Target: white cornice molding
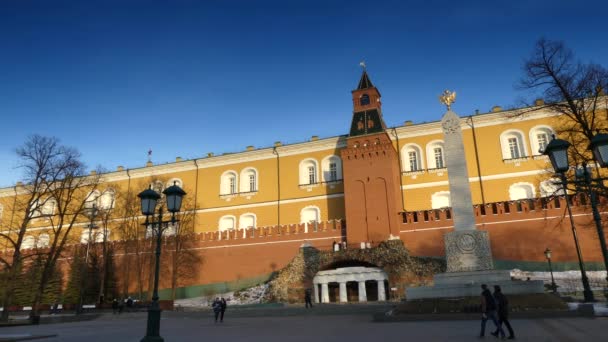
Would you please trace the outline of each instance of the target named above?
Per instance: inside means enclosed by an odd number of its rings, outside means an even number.
[[[516,109],[469,116],[460,116],[461,130],[472,129],[468,121],[472,119],[476,128],[490,126],[501,125],[521,121],[527,121],[559,116],[558,113],[552,112],[545,108],[533,109],[535,108],[525,108],[521,109]],[[438,134],[442,133],[441,124],[440,120],[426,123],[395,127],[399,139]],[[396,140],[391,128],[387,130],[391,139]]]
[[[276,150],[280,157],[316,152],[325,150],[342,148],[346,146],[346,140],[345,136],[333,137],[271,148],[264,148],[251,151],[245,151],[233,153],[228,153],[220,155],[177,162],[112,172],[102,175],[103,182],[114,182],[128,179],[129,177],[134,178],[139,178],[197,170],[198,163],[198,169],[208,168],[245,163],[249,163],[257,161],[276,158],[278,156],[273,152]]]

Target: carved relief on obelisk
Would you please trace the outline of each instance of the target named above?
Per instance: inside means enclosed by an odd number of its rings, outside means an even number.
[[[488,234],[486,231],[476,231],[475,219],[471,194],[462,134],[460,117],[451,110],[451,105],[455,100],[456,94],[446,90],[440,97],[440,101],[447,106],[447,111],[440,122],[444,133],[445,156],[448,173],[449,186],[455,232],[447,233],[444,237],[447,265],[447,272],[455,272],[485,270],[493,269],[493,265]]]

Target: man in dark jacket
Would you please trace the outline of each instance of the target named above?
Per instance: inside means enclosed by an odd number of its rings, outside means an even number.
[[[311,309],[313,307],[312,302],[311,295],[311,291],[310,289],[306,289],[305,292],[305,307],[308,308],[309,308],[309,305]]]
[[[224,314],[226,310],[227,306],[227,304],[226,300],[222,297],[221,296],[220,303],[220,322],[223,322]]]
[[[508,305],[508,301],[505,295],[501,291],[500,285],[494,285],[494,297],[495,301],[498,306],[498,324],[499,329],[492,333],[497,338],[500,331],[501,337],[505,337],[504,331],[502,329],[502,324],[504,323],[510,333],[508,339],[515,339],[513,330],[508,319],[508,314],[509,310]]]
[[[486,283],[481,285],[482,290],[481,297],[481,306],[482,316],[480,336],[482,338],[485,334],[485,328],[487,320],[491,319],[502,336],[505,336],[504,332],[498,323],[496,312],[497,307],[494,299],[491,292],[488,289]]]
[[[221,302],[219,298],[220,297],[216,297],[212,304],[212,309],[214,313],[215,319],[215,323],[219,322],[218,321],[219,316],[221,312]]]

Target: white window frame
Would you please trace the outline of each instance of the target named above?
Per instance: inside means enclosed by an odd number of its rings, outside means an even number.
[[[564,195],[564,190],[560,180],[557,178],[554,178],[541,181],[539,185],[540,195],[542,197],[559,196]]]
[[[179,178],[171,178],[166,184],[166,188],[167,188],[174,185],[174,184],[178,186],[183,189],[183,181]]]
[[[410,143],[403,146],[401,150],[402,152],[402,167],[403,171],[408,172],[415,172],[424,170],[424,161],[423,156],[422,149],[418,144]],[[414,152],[416,155],[416,160],[417,168],[413,170],[410,164],[410,152]]]
[[[223,215],[218,221],[218,231],[222,232],[225,231],[231,231],[236,229],[237,225],[237,220],[235,216],[233,215]],[[232,227],[226,227],[226,225],[221,223],[229,221],[230,219],[232,222]]]
[[[312,158],[308,158],[301,161],[299,167],[299,179],[300,185],[313,185],[317,184],[319,179],[318,174],[319,169],[318,166],[318,162]],[[311,174],[309,168],[312,167],[314,172]],[[311,175],[313,178],[315,179],[311,179]],[[310,181],[312,180],[315,182]]]
[[[309,226],[310,226],[312,222],[313,225],[315,221],[317,225],[321,220],[321,211],[318,206],[314,206],[310,205],[312,206],[307,206],[301,209],[300,214],[300,222],[304,224],[305,228],[305,232],[306,234],[309,230]],[[310,212],[314,212],[312,211],[316,212],[316,220],[309,220],[305,217],[305,213]]]
[[[545,134],[547,138],[547,145],[551,140],[552,136],[556,133],[550,126],[544,125],[537,125],[530,129],[529,134],[532,155],[535,156],[542,155],[544,151],[540,152],[541,147],[538,138],[538,134]]]
[[[241,182],[240,192],[245,193],[258,192],[258,172],[256,168],[250,167],[245,167],[241,172],[240,178]],[[252,176],[254,177],[253,182],[253,190],[250,177]]]
[[[241,215],[240,214],[238,225],[239,229],[257,228],[257,216],[253,213],[248,212]],[[251,225],[245,226],[245,224],[247,220],[247,218],[253,218],[253,223],[252,227]]]
[[[36,240],[34,236],[28,235],[23,238],[20,248],[22,250],[29,249],[33,249],[35,246],[36,248]]]
[[[440,191],[432,194],[431,199],[431,208],[433,209],[437,209],[448,208],[452,206],[451,203],[450,191]],[[445,204],[445,198],[447,197],[448,205],[446,206],[442,204]]]
[[[509,196],[510,200],[514,201],[515,200],[521,200],[526,199],[535,198],[536,192],[535,186],[531,183],[527,182],[516,182],[518,183],[511,184],[509,188]],[[528,193],[526,197],[517,196],[517,195],[520,190],[521,189],[527,189],[526,193]]]
[[[340,157],[336,155],[331,155],[325,157],[322,161],[322,182],[331,182],[338,181],[342,180],[342,162]],[[335,166],[335,179],[332,179],[332,164],[336,165]]]
[[[238,194],[238,173],[232,170],[229,170],[222,173],[220,180],[220,196],[234,195]],[[229,180],[234,177],[234,184],[232,187]]]
[[[107,188],[97,199],[97,203],[98,201],[97,207],[101,209],[106,210],[113,209],[115,205],[115,195],[116,193],[114,189],[110,188]]]
[[[435,140],[430,142],[426,145],[427,163],[429,169],[437,169],[446,168],[445,159],[445,151],[444,142],[441,140]],[[442,165],[438,166],[436,161],[435,150],[437,148],[441,148],[442,160]],[[409,160],[408,163],[409,165]]]
[[[36,247],[39,248],[45,248],[49,246],[50,242],[50,238],[49,234],[45,233],[41,233],[37,238],[36,243]]]
[[[507,160],[524,158],[529,155],[526,147],[527,145],[524,133],[520,130],[511,129],[503,132],[500,136],[500,141],[502,153],[503,160]],[[517,145],[519,156],[515,158],[512,155],[509,143],[509,139],[516,138],[517,140]]]

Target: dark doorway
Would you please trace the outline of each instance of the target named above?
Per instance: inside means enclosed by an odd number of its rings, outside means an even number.
[[[328,284],[329,300],[330,303],[334,303],[339,302],[339,284],[334,282],[335,283],[330,283]]]
[[[366,291],[367,301],[378,301],[378,284],[376,280],[369,280],[365,282]]]
[[[359,301],[358,292],[358,282],[351,281],[346,283],[347,293],[347,298],[348,302],[355,302],[355,303]]]

